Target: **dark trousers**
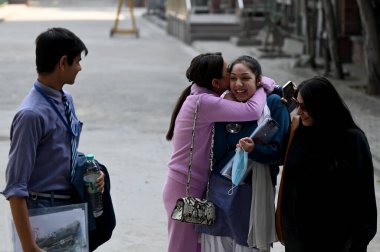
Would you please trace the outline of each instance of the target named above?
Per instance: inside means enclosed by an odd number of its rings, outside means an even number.
[[[67,205],[74,204],[73,199],[57,199],[53,197],[48,198],[44,197],[39,197],[35,198],[29,197],[27,199],[27,203],[28,209],[43,208],[48,207],[63,206]]]
[[[331,242],[325,242],[327,243],[322,242],[317,239],[313,242],[306,242],[291,240],[285,240],[285,252],[349,252],[350,250],[351,244],[351,240],[347,241],[347,242],[342,244],[338,244]]]

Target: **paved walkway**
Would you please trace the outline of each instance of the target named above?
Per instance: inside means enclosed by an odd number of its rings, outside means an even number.
[[[109,168],[112,181],[112,192],[117,218],[117,226],[111,240],[97,250],[100,251],[160,252],[166,250],[166,217],[161,198],[161,189],[166,173],[166,167],[171,151],[171,145],[164,139],[173,106],[179,94],[188,83],[184,74],[191,59],[200,52],[209,51],[222,51],[229,61],[242,54],[249,54],[258,57],[258,51],[253,47],[236,47],[228,42],[196,42],[191,46],[187,46],[176,39],[167,35],[162,28],[142,17],[145,9],[136,9],[137,22],[140,32],[140,39],[127,35],[116,35],[110,39],[109,34],[116,12],[116,1],[101,0],[83,1],[76,0],[64,1],[37,0],[31,1],[31,6],[0,6],[0,56],[0,81],[2,88],[0,95],[0,189],[4,188],[4,176],[9,148],[9,129],[15,110],[29,90],[36,77],[34,63],[34,39],[42,31],[54,26],[62,26],[70,29],[80,36],[89,48],[89,55],[83,60],[82,69],[74,86],[64,87],[73,94],[78,114],[84,124],[79,149],[86,153],[91,152]],[[355,72],[348,82],[334,81],[339,91],[347,102],[357,121],[366,133],[370,142],[376,168],[380,170],[380,139],[379,128],[380,104],[379,99],[369,97],[346,86],[347,84],[360,85],[362,81]],[[260,61],[266,74],[282,84],[291,79],[296,83],[315,74],[308,69],[292,69],[293,59],[262,59]],[[0,197],[0,251],[11,251],[8,202]],[[378,234],[369,246],[368,252],[380,251],[380,237]],[[126,14],[120,25],[128,28],[130,20]],[[378,206],[380,206],[380,183],[376,183]],[[285,251],[277,242],[273,251],[278,252]]]

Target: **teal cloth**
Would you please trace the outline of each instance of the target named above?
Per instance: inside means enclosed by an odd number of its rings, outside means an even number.
[[[232,171],[232,183],[236,186],[237,186],[243,181],[246,176],[248,168],[247,163],[248,165],[248,153],[241,148],[237,148],[236,151],[233,162]]]

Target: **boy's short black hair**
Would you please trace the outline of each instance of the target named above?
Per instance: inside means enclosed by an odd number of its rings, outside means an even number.
[[[85,45],[80,38],[79,38],[72,32],[67,29],[63,28],[51,28],[46,31],[40,34],[36,39],[36,67],[38,73],[52,73],[57,63],[62,56],[67,56],[68,63],[70,66],[73,62],[74,58],[81,54],[84,50],[86,56],[88,54],[88,50]]]

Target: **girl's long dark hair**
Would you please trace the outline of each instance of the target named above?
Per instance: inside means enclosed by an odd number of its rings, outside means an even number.
[[[172,140],[174,131],[175,122],[178,114],[184,102],[188,95],[190,95],[191,87],[193,85],[189,85],[185,90],[183,90],[179,98],[178,99],[173,111],[172,114],[168,131],[166,135],[166,139],[169,141]]]
[[[199,55],[192,59],[191,63],[186,72],[186,78],[193,83],[183,90],[176,104],[172,113],[171,119],[168,131],[167,130],[166,138],[168,141],[172,140],[174,131],[175,123],[176,119],[181,108],[188,95],[190,95],[191,89],[192,84],[195,83],[199,86],[207,88],[211,90],[211,84],[213,79],[219,79],[223,77],[224,60],[221,53],[205,53]]]
[[[329,80],[326,78],[317,76],[304,81],[298,86],[297,91],[302,96],[305,107],[307,111],[314,120],[314,126],[322,129],[328,134],[335,134],[337,131],[346,129],[355,128],[360,129],[354,121],[350,111],[345,103]]]

